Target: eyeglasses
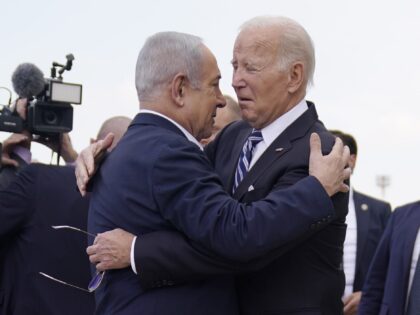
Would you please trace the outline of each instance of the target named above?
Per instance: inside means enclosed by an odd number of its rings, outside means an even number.
[[[96,274],[91,280],[88,285],[87,289],[79,287],[61,280],[53,277],[43,272],[38,273],[47,278],[62,284],[81,290],[90,293],[94,292],[100,285],[101,284],[105,274],[105,271],[97,271]],[[57,230],[60,229],[68,229],[80,232],[92,237],[96,237],[97,236],[93,234],[75,227],[66,225],[61,225],[59,226],[51,226],[52,228]]]

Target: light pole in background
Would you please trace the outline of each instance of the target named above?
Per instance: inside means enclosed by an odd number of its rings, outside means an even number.
[[[377,186],[381,189],[381,194],[383,199],[385,199],[386,191],[387,187],[390,186],[391,179],[390,176],[386,175],[377,175],[376,178],[376,182]]]

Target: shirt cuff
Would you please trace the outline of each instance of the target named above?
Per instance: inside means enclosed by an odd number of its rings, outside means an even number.
[[[135,264],[134,254],[135,244],[137,236],[135,236],[132,241],[130,254],[130,258],[131,266],[133,271],[137,276],[137,270]]]

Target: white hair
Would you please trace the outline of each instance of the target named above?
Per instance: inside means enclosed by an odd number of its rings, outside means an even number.
[[[304,63],[305,75],[308,84],[313,84],[313,78],[315,67],[315,52],[313,43],[311,38],[304,28],[298,23],[290,18],[279,16],[259,16],[247,21],[240,27],[240,32],[248,29],[274,27],[280,31],[279,52],[279,65],[281,70],[285,70],[295,62],[300,61]]]
[[[200,87],[201,71],[201,65],[203,53],[202,45],[203,47],[202,39],[196,36],[188,34],[175,32],[161,32],[153,35],[148,38],[140,52],[137,60],[135,80],[139,101],[152,100],[162,89],[166,84],[170,82],[177,73],[184,73],[194,89]]]

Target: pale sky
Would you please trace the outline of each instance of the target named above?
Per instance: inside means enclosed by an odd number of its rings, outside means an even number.
[[[72,70],[64,75],[64,81],[83,84],[83,103],[74,109],[74,128],[71,135],[75,148],[79,151],[88,145],[90,137],[95,137],[101,123],[115,114],[133,117],[139,111],[134,82],[134,71],[137,55],[147,37],[159,31],[182,31],[200,36],[216,56],[223,76],[221,83],[223,92],[235,96],[230,84],[232,72],[230,63],[233,44],[239,26],[245,21],[257,15],[283,15],[296,20],[306,28],[315,43],[316,55],[315,86],[308,91],[307,99],[314,101],[320,118],[329,129],[339,129],[355,135],[359,146],[359,159],[352,182],[356,190],[381,198],[381,192],[376,185],[376,175],[389,175],[392,183],[386,192],[386,198],[394,207],[420,198],[418,185],[420,153],[419,127],[420,108],[420,2],[415,0],[351,0],[261,0],[203,1],[195,0],[113,1],[3,0],[1,5],[0,34],[2,45],[0,63],[0,86],[12,88],[11,75],[17,65],[23,62],[35,63],[48,77],[52,61],[65,62],[65,55],[72,52],[76,58]],[[37,145],[33,149],[34,157],[42,161],[49,161],[49,151]],[[0,103],[5,103],[9,96],[0,89]],[[0,131],[0,140],[9,135]]]

